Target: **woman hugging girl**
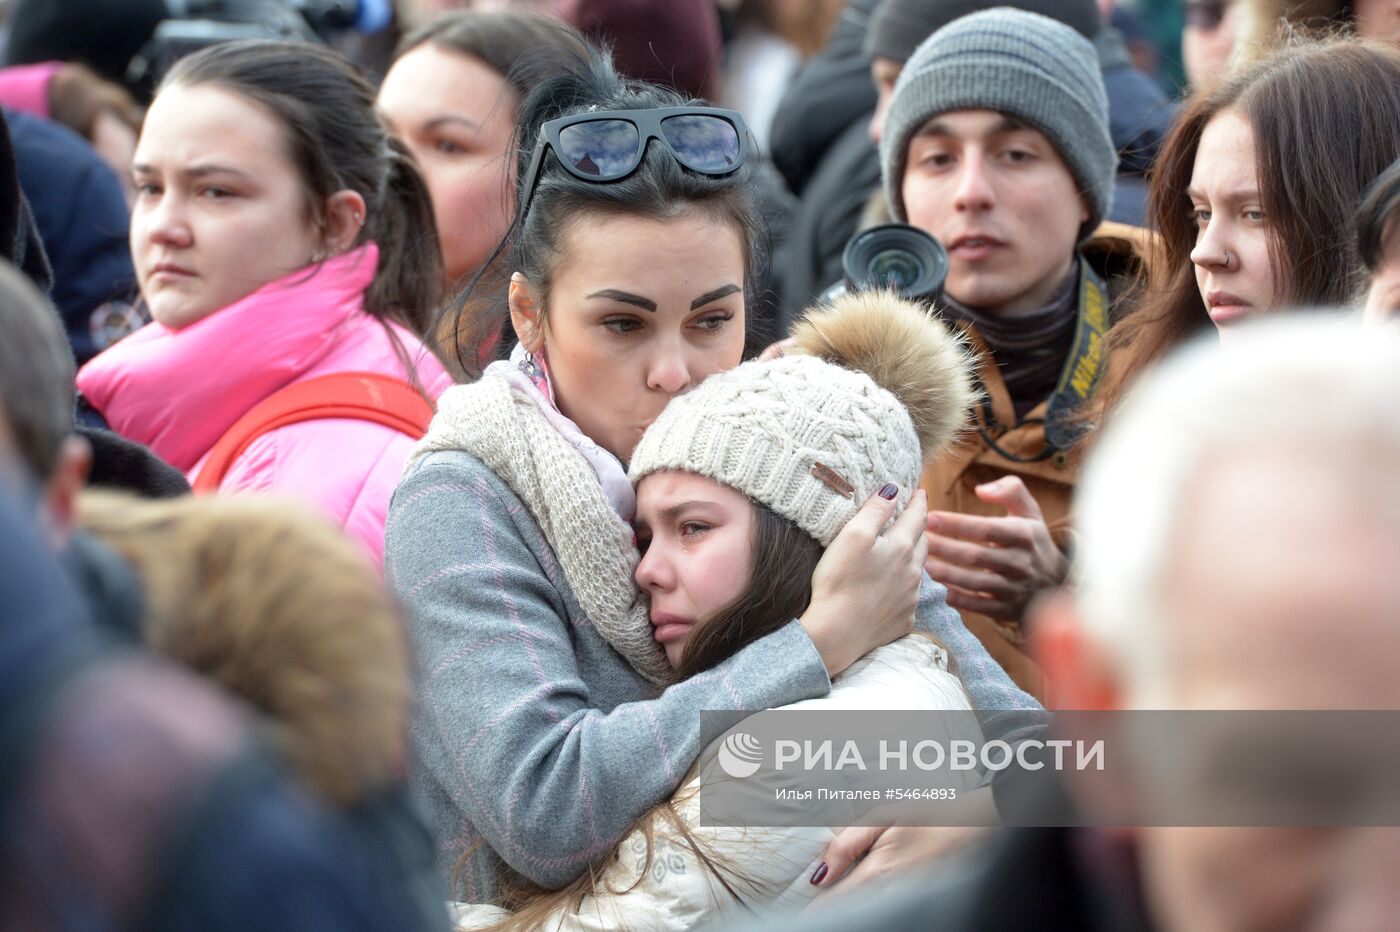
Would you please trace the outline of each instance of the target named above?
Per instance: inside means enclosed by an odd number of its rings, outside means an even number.
[[[951,421],[920,445],[908,414],[889,415],[872,436],[905,432],[860,459],[856,413],[829,411],[812,423],[832,431],[812,459],[784,461],[796,477],[789,502],[721,473],[720,479],[792,522],[790,506],[816,509],[786,531],[755,510],[738,528],[738,539],[757,541],[757,571],[698,574],[726,585],[712,604],[669,595],[664,553],[724,554],[647,509],[673,472],[647,481],[640,502],[626,471],[656,461],[639,442],[665,409],[741,363],[766,241],[753,197],[748,135],[741,116],[619,77],[604,56],[589,52],[587,60],[552,68],[517,109],[514,220],[493,261],[512,269],[501,294],[475,289],[462,297],[451,333],[502,333],[501,355],[475,383],[448,388],[392,499],[386,531],[386,576],[410,611],[419,670],[414,777],[439,840],[438,864],[461,902],[506,903],[521,884],[559,890],[587,874],[648,812],[671,798],[718,729],[700,710],[759,710],[828,696],[834,679],[870,652],[923,629],[946,647],[988,738],[1010,738],[1037,723],[1044,710],[1010,682],[923,572],[923,496],[915,490],[921,456],[960,419],[965,396],[933,406]],[[696,432],[720,463],[753,455],[761,469],[775,468],[739,434],[719,412],[707,412]],[[696,625],[739,596],[739,578],[778,586],[773,605],[728,624]],[[905,391],[910,372],[957,369],[957,354],[930,358],[917,342],[904,348],[908,372],[887,385],[922,413]],[[633,521],[641,514],[650,557],[643,566]],[[818,383],[844,378],[836,368],[822,363]],[[686,661],[675,651],[694,631],[697,640]],[[477,359],[478,346],[458,346],[465,359]],[[898,506],[907,515],[885,527]]]
[[[745,363],[674,399],[642,436],[629,465],[637,496],[638,586],[648,594],[653,634],[680,680],[702,674],[806,611],[822,550],[844,529],[875,536],[883,530],[859,506],[871,493],[906,500],[925,461],[939,454],[961,428],[973,394],[968,358],[958,341],[923,310],[886,293],[847,295],[831,307],[816,309],[794,330],[794,348],[783,358]],[[701,786],[724,775],[696,765],[673,797],[646,813],[625,837],[576,881],[558,892],[507,884],[501,902],[517,908],[513,915],[495,907],[457,907],[461,926],[512,929],[687,928],[750,908],[799,908],[819,891],[809,881],[835,832],[827,828],[718,827],[700,824]],[[828,695],[786,705],[789,710],[875,710],[972,711],[944,647],[922,631],[874,650],[833,678]],[[713,759],[718,738],[699,760]],[[910,508],[895,523],[918,519]]]

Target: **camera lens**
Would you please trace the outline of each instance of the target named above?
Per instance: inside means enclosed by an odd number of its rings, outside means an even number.
[[[849,241],[843,255],[847,289],[854,291],[882,288],[892,289],[907,298],[918,300],[934,300],[940,295],[946,275],[948,262],[946,252],[936,239],[918,228],[903,224],[886,224],[865,230]]]
[[[880,285],[902,291],[917,281],[922,276],[923,270],[916,255],[900,250],[892,249],[877,254],[870,260],[866,276],[867,280]]]

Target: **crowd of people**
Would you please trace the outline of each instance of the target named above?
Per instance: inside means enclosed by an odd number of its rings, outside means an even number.
[[[214,4],[198,22],[176,3],[5,0],[0,109],[0,928],[602,929],[699,927],[1184,930],[1393,928],[1400,911],[1400,829],[1381,825],[1079,828],[1112,803],[1038,771],[986,775],[964,801],[976,824],[714,825],[700,810],[716,748],[743,712],[900,710],[971,715],[982,739],[1018,749],[1076,710],[1400,710],[1400,503],[1388,482],[1400,447],[1400,3],[1071,0],[539,0],[359,2],[353,28],[312,4]],[[933,239],[934,286],[861,275],[847,246],[877,232]],[[1014,807],[1049,793],[1073,816],[1054,827],[1015,827]],[[1183,22],[1168,44],[1160,5]]]

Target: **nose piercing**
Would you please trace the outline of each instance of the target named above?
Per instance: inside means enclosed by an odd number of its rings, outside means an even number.
[[[1231,268],[1233,257],[1231,253],[1227,250],[1223,251],[1224,256],[1223,267],[1228,270]]]

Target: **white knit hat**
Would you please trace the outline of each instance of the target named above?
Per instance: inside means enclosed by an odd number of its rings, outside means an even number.
[[[830,306],[813,309],[792,331],[797,347],[777,360],[747,362],[732,370],[710,376],[698,387],[671,401],[641,439],[632,456],[629,475],[634,484],[652,472],[676,470],[700,474],[739,491],[789,519],[826,547],[868,498],[891,481],[899,486],[898,505],[902,508],[917,485],[924,463],[952,441],[963,425],[974,396],[971,361],[961,341],[920,306],[881,291],[845,295]]]

